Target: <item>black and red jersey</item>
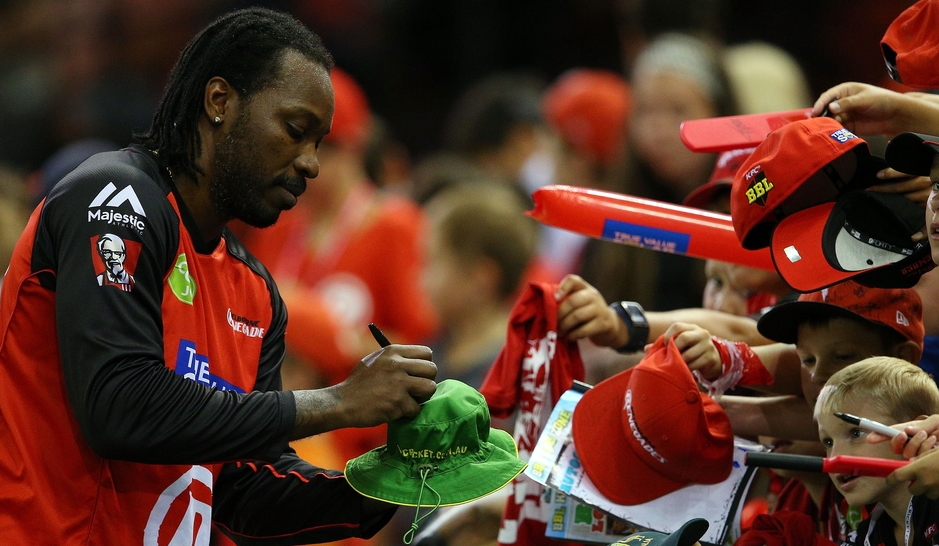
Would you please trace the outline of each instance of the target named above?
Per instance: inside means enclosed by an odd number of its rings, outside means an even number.
[[[361,522],[361,500],[339,472],[321,470],[297,458],[286,444],[296,416],[292,392],[281,392],[279,370],[285,349],[286,309],[266,269],[228,232],[216,241],[205,243],[167,174],[151,152],[135,147],[93,156],[59,183],[32,215],[18,243],[0,292],[0,544],[117,545],[209,544],[212,520],[227,534],[281,543],[305,543],[373,534],[391,515]]]

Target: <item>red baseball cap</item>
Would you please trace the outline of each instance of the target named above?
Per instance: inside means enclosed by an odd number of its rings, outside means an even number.
[[[769,246],[772,231],[781,219],[799,210],[835,200],[839,194],[850,189],[864,188],[876,183],[875,173],[884,167],[873,160],[866,142],[849,131],[831,117],[817,117],[789,123],[772,132],[756,148],[735,174],[731,195],[731,214],[736,235],[745,249],[754,250]]]
[[[850,278],[866,286],[885,288],[909,288],[917,283],[922,274],[934,268],[928,241],[913,242],[912,235],[921,231],[925,225],[922,208],[902,195],[860,190],[846,192],[834,202],[815,206],[792,214],[781,221],[772,234],[771,254],[777,271],[792,288],[800,292],[815,291]]]
[[[629,505],[644,503],[691,484],[713,484],[725,480],[731,472],[733,461],[733,434],[728,417],[719,405],[701,391],[673,340],[666,342],[664,334],[658,338],[644,357],[636,366],[602,381],[586,392],[575,408],[572,424],[574,445],[587,475],[602,494],[615,503]]]
[[[757,323],[758,331],[768,339],[784,343],[796,343],[799,325],[811,319],[842,316],[861,319],[874,324],[886,326],[898,332],[905,338],[916,343],[922,348],[925,332],[922,320],[922,301],[915,289],[886,289],[867,287],[848,279],[823,290],[801,295],[797,301],[779,304],[762,316]]]
[[[335,145],[353,147],[363,147],[368,138],[371,125],[371,112],[365,92],[350,74],[335,66],[330,73],[335,99],[335,107],[331,129],[324,140]]]
[[[891,23],[881,41],[881,48],[890,78],[907,86],[927,88],[939,87],[939,71],[936,71],[935,62],[939,55],[939,0],[919,0],[904,11]]]
[[[627,125],[632,105],[631,87],[621,74],[608,70],[579,68],[566,71],[558,77],[544,93],[541,106],[546,120],[573,149],[603,164],[611,164],[621,151],[627,132]]]
[[[719,154],[713,171],[707,183],[700,186],[688,194],[681,203],[685,206],[706,209],[710,207],[716,194],[723,189],[729,191],[736,173],[739,168],[747,158],[756,148],[750,147],[725,151]]]

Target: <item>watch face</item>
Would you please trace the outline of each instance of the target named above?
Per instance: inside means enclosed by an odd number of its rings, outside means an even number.
[[[635,326],[641,326],[645,327],[649,325],[644,315],[643,310],[634,304],[630,304],[625,306],[630,318]]]

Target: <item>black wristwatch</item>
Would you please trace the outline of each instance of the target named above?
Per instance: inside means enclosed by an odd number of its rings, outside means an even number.
[[[610,306],[619,316],[626,326],[629,334],[629,340],[627,344],[615,350],[621,353],[631,353],[641,350],[648,342],[650,327],[641,305],[635,302],[629,301],[613,302]]]

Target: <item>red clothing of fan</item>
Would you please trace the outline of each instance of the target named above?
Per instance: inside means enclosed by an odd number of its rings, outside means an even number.
[[[506,343],[486,377],[480,390],[487,400],[492,415],[501,418],[509,417],[517,409],[514,436],[519,449],[519,457],[528,460],[554,405],[563,393],[570,388],[573,381],[584,379],[584,368],[576,342],[557,339],[557,304],[554,295],[557,285],[546,283],[531,283],[513,307],[508,327]],[[548,517],[547,506],[542,504],[542,486],[523,474],[510,483],[511,490],[504,513],[498,539],[500,545],[558,545],[564,543],[544,537]]]

